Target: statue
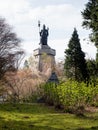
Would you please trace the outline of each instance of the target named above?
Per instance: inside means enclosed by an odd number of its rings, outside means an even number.
[[[40,28],[39,30],[40,40],[40,44],[45,45],[47,45],[47,38],[49,34],[49,32],[48,34],[49,28],[47,28],[47,30],[45,25],[43,25],[43,28],[40,32]],[[40,27],[40,21],[38,24],[39,28]]]

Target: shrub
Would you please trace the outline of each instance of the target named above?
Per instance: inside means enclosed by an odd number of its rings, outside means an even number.
[[[86,106],[94,104],[95,105],[97,104],[98,100],[98,86],[97,84],[94,88],[93,84],[89,84],[87,85],[86,83],[82,82],[81,83],[74,81],[67,81],[58,85],[52,84],[54,83],[49,83],[45,85],[44,85],[43,89],[44,87],[44,94],[46,103],[53,105],[56,107],[62,108],[63,107],[65,111],[72,111],[74,112],[81,108],[85,108]]]

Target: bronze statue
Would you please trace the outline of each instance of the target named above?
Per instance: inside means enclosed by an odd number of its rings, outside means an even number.
[[[47,28],[47,30],[45,25],[43,25],[43,29],[40,31],[39,29],[40,40],[40,44],[45,45],[47,45],[47,40],[49,33],[48,34],[49,28]],[[38,24],[39,28],[40,26],[40,21]]]

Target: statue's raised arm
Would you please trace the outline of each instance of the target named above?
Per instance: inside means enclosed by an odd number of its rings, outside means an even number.
[[[49,29],[48,27],[47,30],[45,25],[43,25],[43,29],[39,32],[40,36],[40,44],[45,45],[47,45],[47,41],[49,33],[49,31],[48,33]]]

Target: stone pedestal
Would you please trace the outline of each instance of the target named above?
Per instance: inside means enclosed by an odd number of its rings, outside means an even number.
[[[55,59],[56,51],[48,46],[49,45],[40,45],[40,47],[39,48],[34,50],[34,55],[35,59],[37,62],[37,69],[42,72],[43,71],[44,71],[50,68],[52,71],[54,69],[55,65]]]

